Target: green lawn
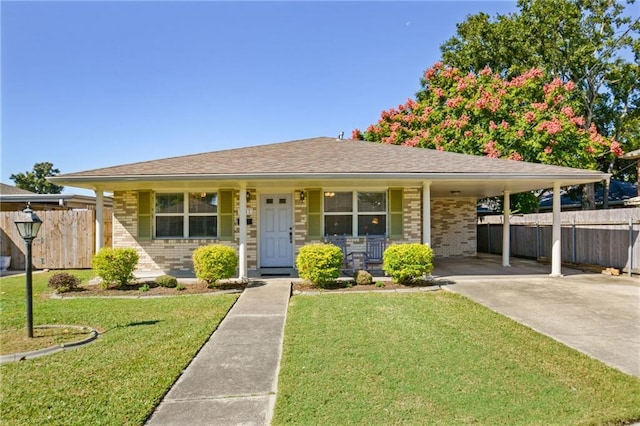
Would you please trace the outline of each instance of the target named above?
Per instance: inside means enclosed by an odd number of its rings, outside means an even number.
[[[97,341],[84,347],[40,358],[0,366],[2,384],[0,388],[0,422],[4,425],[40,425],[44,424],[85,425],[93,424],[130,425],[141,424],[153,409],[237,299],[237,295],[202,296],[202,295],[139,299],[69,299],[59,300],[43,298],[49,273],[34,274],[34,324],[74,324],[94,327],[103,333]],[[24,276],[0,278],[0,325],[2,333],[17,329],[24,330],[25,322],[24,297]],[[91,276],[91,271],[73,271],[85,279]]]
[[[640,419],[640,379],[626,375],[491,311],[461,296],[445,292],[402,294],[349,294],[293,297],[288,312],[283,355],[273,424],[519,424],[621,424]]]

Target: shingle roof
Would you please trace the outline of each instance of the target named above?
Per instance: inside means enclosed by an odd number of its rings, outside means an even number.
[[[351,140],[338,140],[326,136],[309,139],[218,151],[122,165],[60,175],[59,178],[87,177],[126,177],[181,176],[187,177],[198,175],[236,175],[329,174],[401,173],[450,174],[492,174],[500,176],[515,174],[581,176],[597,172],[540,164],[475,156],[432,150]]]
[[[15,186],[9,185],[2,183],[0,183],[0,194],[5,195],[19,194],[22,195],[34,194],[33,192],[19,188]]]

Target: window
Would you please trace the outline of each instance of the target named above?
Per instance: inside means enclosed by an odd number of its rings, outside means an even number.
[[[324,235],[355,235],[359,236],[372,235],[386,235],[387,219],[386,192],[335,192],[325,191],[323,195],[324,205]]]
[[[214,192],[199,192],[197,193],[157,193],[155,203],[156,208],[155,215],[155,237],[160,238],[216,238],[218,234],[217,230],[218,210],[218,194]]]

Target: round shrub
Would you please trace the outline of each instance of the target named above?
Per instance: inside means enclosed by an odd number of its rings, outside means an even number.
[[[219,280],[229,278],[235,275],[238,262],[238,256],[235,249],[224,245],[214,244],[215,245],[202,246],[193,251],[192,257],[195,273],[197,278],[206,282],[210,286],[214,286]]]
[[[62,272],[64,273],[57,273],[51,276],[48,281],[48,286],[54,289],[58,293],[73,291],[77,289],[80,283],[80,279],[71,274]]]
[[[357,285],[371,285],[373,282],[373,278],[371,274],[367,271],[363,270],[358,270],[354,275],[354,279]]]
[[[174,288],[176,287],[178,283],[177,278],[170,275],[162,275],[157,277],[155,281],[157,285],[162,286],[160,287]]]
[[[407,284],[417,278],[430,274],[433,269],[433,250],[426,245],[415,243],[410,244],[395,244],[388,247],[383,254],[383,269],[385,273],[391,276],[394,281],[403,284]]]
[[[300,250],[296,260],[296,264],[299,276],[320,287],[323,287],[334,282],[339,276],[341,268],[343,264],[343,251],[338,247],[331,244],[316,243],[303,246]]]
[[[116,284],[119,286],[123,286],[134,279],[133,272],[139,260],[139,256],[136,250],[132,248],[112,248],[106,247],[99,250],[93,258],[92,262],[92,266],[95,272],[102,280],[101,287],[106,288],[111,284]]]

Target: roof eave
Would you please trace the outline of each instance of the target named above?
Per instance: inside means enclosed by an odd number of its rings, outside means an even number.
[[[237,174],[208,174],[132,175],[90,176],[83,175],[75,176],[57,176],[48,178],[51,182],[58,183],[85,182],[110,182],[133,181],[160,181],[173,180],[177,181],[194,180],[249,180],[272,179],[370,179],[410,179],[433,180],[466,179],[506,179],[510,178],[523,179],[572,179],[576,178],[591,179],[593,182],[608,179],[611,175],[607,173],[592,171],[584,171],[584,173],[568,173],[546,174],[545,175],[528,173],[445,173],[395,172],[391,173],[385,172],[333,173],[259,173]]]

